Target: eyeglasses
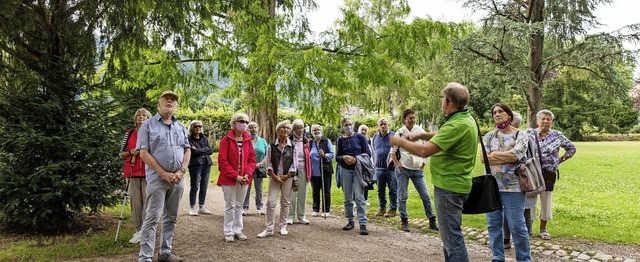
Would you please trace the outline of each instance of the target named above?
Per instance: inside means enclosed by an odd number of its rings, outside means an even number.
[[[196,126],[193,127],[195,128],[201,128],[204,126],[200,125],[196,125]]]
[[[241,123],[248,124],[249,122],[245,120],[237,120],[236,123]]]

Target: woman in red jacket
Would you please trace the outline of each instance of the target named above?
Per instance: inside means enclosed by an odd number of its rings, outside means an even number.
[[[254,171],[256,163],[256,158],[251,139],[251,135],[246,131],[249,120],[248,116],[243,113],[237,113],[231,118],[230,123],[231,129],[226,136],[221,139],[220,144],[218,158],[218,162],[220,173],[217,183],[217,185],[222,187],[225,203],[224,219],[223,228],[226,242],[233,242],[236,238],[242,241],[248,239],[242,232],[243,226],[242,207],[248,187],[251,183],[251,177]]]
[[[151,117],[151,113],[143,108],[139,108],[134,115],[134,120],[135,128],[127,131],[123,140],[119,155],[120,158],[125,160],[124,169],[124,178],[129,179],[128,188],[128,193],[131,203],[131,216],[136,232],[128,242],[134,244],[139,242],[141,229],[145,216],[146,185],[145,172],[145,164],[138,156],[139,152],[136,148],[138,129],[142,123]]]

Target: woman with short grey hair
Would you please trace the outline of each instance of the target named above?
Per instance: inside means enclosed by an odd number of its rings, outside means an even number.
[[[293,121],[291,136],[290,134],[289,138],[295,145],[296,150],[295,161],[297,172],[294,178],[294,183],[291,195],[291,207],[289,211],[289,215],[286,223],[290,225],[297,221],[303,224],[309,224],[310,222],[306,217],[305,213],[306,207],[306,202],[308,183],[311,179],[310,143],[309,139],[305,136],[304,123],[300,118]]]
[[[541,163],[546,191],[540,194],[540,199],[541,207],[539,216],[540,220],[540,238],[544,240],[548,240],[552,238],[547,229],[547,223],[552,220],[552,197],[559,165],[573,156],[576,152],[576,146],[561,132],[551,129],[555,116],[550,110],[541,110],[536,115],[538,128],[527,130],[532,135],[537,134],[542,156]],[[565,153],[560,158],[559,154],[559,148],[565,148]]]

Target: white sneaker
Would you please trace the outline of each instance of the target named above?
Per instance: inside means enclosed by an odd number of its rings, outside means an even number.
[[[234,235],[228,235],[226,236],[225,237],[225,242],[230,243],[235,241],[235,239]]]
[[[197,216],[198,215],[198,211],[195,207],[191,207],[190,210],[189,215],[193,216]]]
[[[330,213],[328,212],[324,213],[323,213],[322,217],[325,218],[326,218],[330,217]]]
[[[243,241],[247,240],[247,236],[245,235],[241,232],[241,233],[235,235],[235,236],[238,240]]]
[[[141,232],[139,231],[135,233],[134,233],[132,237],[129,241],[129,243],[133,244],[138,243],[140,242]]]
[[[274,235],[274,232],[273,231],[269,231],[265,229],[265,230],[257,235],[258,238],[265,238],[265,237]]]
[[[203,206],[202,205],[198,211],[199,214],[210,215],[211,213],[211,211],[210,211]]]
[[[299,222],[306,225],[310,224],[310,221],[305,218],[304,218],[300,220],[299,221]]]
[[[246,216],[247,214],[247,210],[243,209],[242,214],[242,216]]]
[[[321,215],[317,212],[313,212],[312,215],[312,217],[317,217]]]
[[[293,219],[287,219],[286,222],[286,224],[291,225],[293,224]]]
[[[365,201],[365,205],[368,206],[370,206],[371,205],[369,201],[367,201],[369,200]]]
[[[258,215],[265,215],[265,213],[262,209],[258,209],[257,212]]]
[[[287,231],[286,227],[281,227],[280,232],[281,235],[284,236],[288,235],[288,231]]]

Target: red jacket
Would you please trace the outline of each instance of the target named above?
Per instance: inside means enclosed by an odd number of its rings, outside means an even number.
[[[251,139],[251,135],[247,132],[243,132],[242,155],[243,155],[242,164],[242,170],[239,172],[238,162],[239,164],[239,153],[237,144],[235,140],[234,131],[230,130],[228,134],[220,140],[218,159],[218,163],[220,174],[217,183],[218,186],[227,185],[236,185],[236,178],[240,175],[248,175],[249,179],[246,184],[250,184],[252,180],[252,175],[254,171],[256,163],[256,157]]]
[[[135,160],[132,166],[132,157],[130,154],[125,160],[124,168],[123,173],[125,178],[134,177],[145,177],[145,165],[143,161],[139,156],[139,155],[135,157]],[[130,129],[125,135],[120,152],[129,151],[135,149],[137,140],[138,132],[134,129]]]

